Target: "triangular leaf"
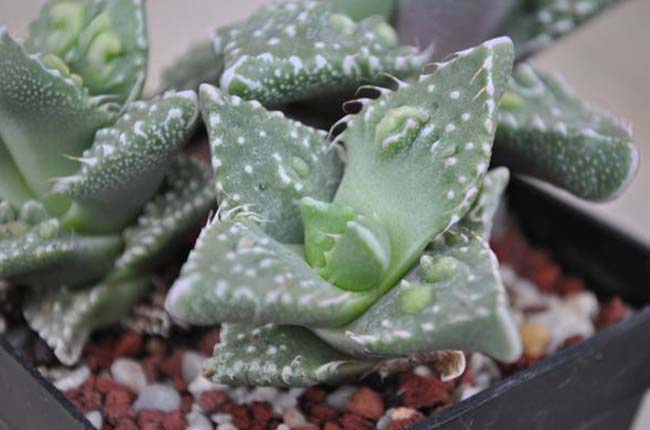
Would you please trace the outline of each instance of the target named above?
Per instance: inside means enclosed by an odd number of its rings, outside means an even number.
[[[294,2],[286,2],[263,8],[253,14],[245,22],[218,30],[215,48],[221,48],[225,59],[225,69],[221,79],[221,88],[227,93],[273,105],[321,94],[356,88],[360,84],[379,79],[378,73],[385,72],[397,75],[407,75],[419,70],[428,60],[429,52],[420,52],[414,47],[399,47],[396,33],[382,18],[375,16],[356,23],[346,15],[335,13],[332,5],[327,2],[303,0]]]
[[[142,207],[157,190],[173,160],[192,134],[198,117],[198,102],[196,94],[192,90],[176,93],[170,92],[149,102],[132,102],[113,126],[97,132],[93,146],[80,157],[81,169],[76,175],[58,179],[55,183],[53,189],[72,198],[74,203],[66,217],[66,223],[79,231],[116,231],[133,220]]]
[[[639,153],[633,143],[629,129],[608,116],[593,109],[577,98],[569,88],[559,79],[524,64],[516,68],[508,91],[501,102],[495,150],[496,161],[510,167],[513,172],[536,177],[565,189],[579,197],[591,200],[607,200],[615,198],[626,189],[634,177],[638,167]]]
[[[20,172],[16,166],[11,155],[0,137],[0,199],[3,199],[15,206],[19,206],[30,200],[34,199],[33,194],[25,182]]]
[[[160,259],[192,229],[205,219],[216,201],[211,172],[206,164],[184,157],[179,157],[171,167],[167,177],[165,189],[154,197],[145,207],[136,224],[124,230],[125,251],[116,262],[116,268],[120,276],[131,276],[135,274],[143,274],[152,269],[159,263]]]
[[[200,92],[202,113],[209,134],[220,208],[222,213],[235,206],[241,206],[259,215],[263,229],[274,238],[285,243],[301,243],[303,239],[303,228],[298,206],[300,199],[306,196],[325,201],[331,201],[342,174],[342,164],[336,152],[325,138],[325,133],[286,118],[279,112],[268,112],[256,102],[244,102],[237,96],[230,97],[222,95],[214,86],[203,85]]]
[[[31,25],[29,38],[26,45],[31,52],[53,54],[62,59],[72,71],[83,78],[84,85],[92,95],[114,95],[119,103],[123,103],[128,99],[134,99],[140,97],[146,73],[148,49],[147,33],[143,0],[47,0],[38,17]]]
[[[112,268],[114,260],[121,252],[123,245],[121,238],[117,235],[97,236],[81,236],[66,231],[61,227],[58,219],[49,217],[42,205],[33,201],[28,201],[20,209],[17,217],[0,224],[0,279],[11,279],[17,283],[47,287],[58,284],[75,285],[98,279]]]
[[[205,374],[217,382],[232,385],[308,386],[326,382],[334,382],[368,372],[378,363],[371,360],[358,360],[339,352],[321,340],[306,328],[294,326],[280,326],[269,324],[264,326],[223,324],[220,334],[220,343],[216,346],[214,355],[207,363]]]
[[[342,290],[327,282],[298,255],[285,245],[269,237],[255,224],[240,215],[234,219],[222,220],[216,219],[203,230],[180,275],[167,296],[166,307],[169,313],[179,320],[195,324],[212,324],[223,322],[295,324],[311,327],[335,326],[351,321],[375,299],[371,294],[356,293]]]
[[[72,290],[65,287],[44,292],[34,291],[26,300],[23,311],[28,324],[42,337],[53,350],[57,358],[65,365],[72,365],[77,362],[90,335],[94,330],[120,321],[126,316],[133,305],[147,290],[149,284],[146,278],[118,282],[114,281],[105,281],[96,286],[80,290]]]
[[[485,353],[503,361],[513,361],[519,358],[522,348],[517,327],[510,314],[507,296],[498,271],[498,263],[485,240],[470,230],[461,227],[451,229],[435,242],[433,250],[424,254],[419,263],[398,285],[387,293],[355,321],[338,329],[315,330],[319,336],[338,349],[355,356],[382,357],[392,357],[438,350],[454,349],[477,351]]]
[[[505,78],[511,67],[513,55],[511,42],[506,38],[499,38],[456,54],[446,63],[439,64],[437,71],[430,75],[423,75],[418,82],[410,84],[400,83],[399,89],[393,92],[384,90],[378,100],[361,99],[362,109],[356,114],[345,118],[346,130],[337,138],[344,142],[348,151],[348,161],[343,179],[334,199],[334,203],[354,208],[361,215],[378,218],[388,229],[392,248],[391,263],[380,288],[383,292],[395,285],[420,255],[430,241],[464,216],[477,196],[481,182],[489,164],[496,123],[496,106],[507,82]]]
[[[99,104],[101,100],[89,97],[87,90],[55,60],[49,59],[37,54],[29,55],[0,27],[0,135],[28,185],[40,199],[48,192],[51,178],[72,174],[77,168],[77,164],[64,156],[77,156],[91,144],[96,130],[109,124],[115,115],[109,111],[116,106]],[[59,210],[65,209],[65,202],[50,201],[49,208]]]

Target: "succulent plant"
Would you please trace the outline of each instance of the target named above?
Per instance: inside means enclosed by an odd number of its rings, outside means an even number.
[[[147,39],[143,5],[141,0],[48,0],[32,25],[25,46],[19,45],[4,29],[0,29],[0,278],[29,288],[23,310],[28,323],[53,347],[59,359],[67,365],[76,361],[89,334],[95,328],[120,320],[139,297],[146,293],[150,278],[159,261],[182,236],[205,217],[215,201],[208,168],[180,153],[195,128],[199,114],[197,96],[193,91],[169,92],[150,100],[139,100],[144,81],[147,56]]]
[[[332,126],[329,135],[288,118],[283,112],[270,110],[293,100],[306,99],[375,77],[322,74],[318,68],[304,67],[320,55],[334,71],[351,54],[343,49],[316,54],[315,42],[324,47],[337,42],[327,26],[350,26],[349,49],[370,52],[372,41],[352,36],[365,23],[340,18],[335,5],[300,0],[261,10],[244,23],[217,30],[212,45],[204,44],[199,60],[175,66],[185,77],[176,80],[177,88],[195,87],[206,74],[205,64],[224,65],[199,87],[201,110],[208,132],[219,210],[203,231],[167,297],[166,308],[177,320],[196,325],[222,325],[222,337],[204,372],[215,381],[231,384],[302,386],[410,366],[423,361],[435,361],[444,377],[451,378],[463,371],[462,349],[482,352],[504,361],[517,360],[522,347],[498,270],[498,263],[488,244],[493,219],[512,169],[516,173],[539,177],[584,198],[599,200],[614,197],[628,185],[636,169],[637,154],[627,129],[579,101],[559,80],[522,64],[513,69],[515,51],[509,38],[500,37],[457,53],[418,72],[419,56],[410,69],[397,70],[382,66],[394,83],[392,88],[362,84],[359,98],[343,105],[348,114]],[[287,25],[302,36],[302,23],[316,23],[314,32],[288,42]],[[505,165],[488,171],[494,146],[498,162]]]
[[[381,72],[403,77],[418,71],[428,60],[431,50],[418,51],[415,47],[399,47],[397,35],[392,27],[380,16],[371,16],[356,22],[340,10],[344,8],[326,1],[303,0],[296,2],[286,2],[262,8],[246,21],[216,30],[210,40],[196,45],[165,73],[165,87],[176,89],[197,88],[197,83],[206,82],[219,85],[226,93],[260,101],[265,104],[278,105],[337,91],[355,89],[360,85],[381,79]],[[202,81],[199,76],[209,78]],[[219,69],[223,64],[223,72]]]

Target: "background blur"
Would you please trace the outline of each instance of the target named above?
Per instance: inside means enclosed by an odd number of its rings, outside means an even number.
[[[650,0],[630,0],[611,9],[532,60],[542,69],[560,72],[584,99],[631,122],[641,151],[641,167],[635,183],[617,202],[602,204],[587,204],[567,198],[650,243],[650,36]],[[150,93],[157,88],[161,71],[192,42],[203,39],[213,27],[245,18],[251,11],[272,0],[151,0],[147,2],[151,52],[147,89]],[[42,0],[0,0],[0,25],[6,25],[11,33],[17,36],[25,35],[29,21],[37,13]]]

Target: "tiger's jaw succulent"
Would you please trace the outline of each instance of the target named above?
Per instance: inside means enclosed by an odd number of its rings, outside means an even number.
[[[491,214],[502,188],[488,180],[483,187],[496,127],[498,101],[506,88],[514,57],[511,41],[502,37],[460,53],[410,85],[400,81],[397,91],[377,87],[379,98],[356,100],[362,109],[340,121],[348,126],[331,144],[318,132],[265,109],[257,101],[247,102],[236,96],[228,96],[208,84],[200,88],[201,107],[210,138],[217,191],[227,205],[204,230],[166,301],[167,311],[182,321],[201,324],[228,323],[230,331],[241,334],[250,328],[239,324],[265,326],[256,330],[264,347],[247,365],[240,360],[243,347],[238,335],[220,345],[210,371],[218,381],[301,386],[369,370],[388,360],[437,350],[476,349],[504,360],[515,360],[522,350],[492,253],[481,235],[490,229],[480,221]],[[341,180],[341,166],[337,157],[339,141],[345,143],[347,164]],[[267,349],[283,349],[282,353],[269,358]],[[309,357],[299,351],[309,344]],[[460,225],[468,215],[473,223]],[[251,345],[249,354],[258,351]]]
[[[192,50],[202,61],[185,57],[167,73],[167,85],[173,88],[196,84],[195,75],[201,75],[210,78],[207,82],[218,84],[225,93],[259,101],[265,105],[277,105],[296,100],[343,90],[354,90],[361,84],[376,81],[382,72],[400,76],[417,73],[429,58],[430,50],[420,52],[414,47],[399,47],[396,32],[380,16],[374,16],[356,22],[341,12],[330,1],[301,0],[276,4],[259,10],[242,23],[216,30],[212,43],[213,54],[209,52],[210,45],[205,43]],[[223,74],[218,73],[223,62]]]
[[[0,29],[0,278],[30,289],[23,304],[26,321],[50,344],[63,364],[73,365],[92,329],[119,320],[146,291],[153,272],[178,239],[206,217],[215,200],[208,168],[179,154],[195,128],[199,116],[198,99],[194,91],[168,92],[151,100],[137,101],[143,85],[147,54],[147,43],[142,0],[51,0],[45,3],[23,48]]]

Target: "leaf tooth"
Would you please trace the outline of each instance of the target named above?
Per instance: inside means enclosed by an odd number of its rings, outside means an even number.
[[[358,99],[352,100],[344,102],[342,106],[344,112],[351,114],[357,113],[361,110],[368,104],[374,100],[370,98],[360,98]]]

